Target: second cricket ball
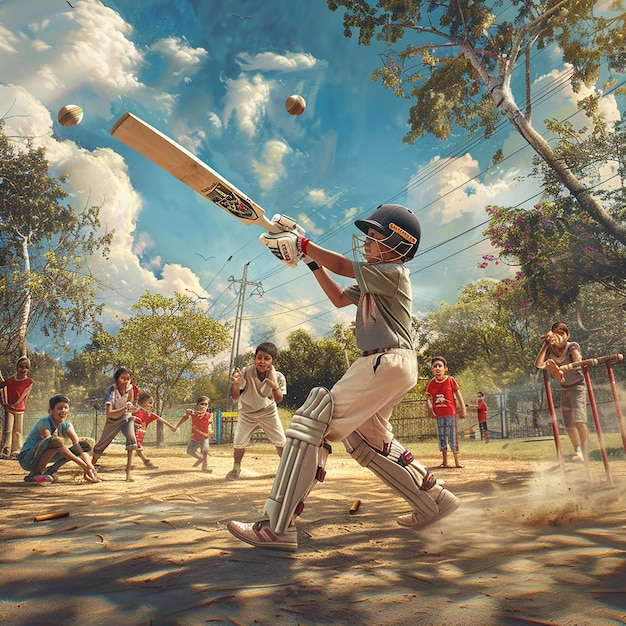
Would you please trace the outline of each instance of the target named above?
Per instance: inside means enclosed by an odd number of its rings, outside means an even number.
[[[291,115],[297,116],[302,114],[305,110],[306,106],[306,102],[301,95],[292,95],[288,97],[285,104],[287,112]]]

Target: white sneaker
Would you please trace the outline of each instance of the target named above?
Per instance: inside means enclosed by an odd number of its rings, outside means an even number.
[[[230,521],[227,525],[229,532],[242,541],[254,546],[278,550],[295,552],[298,546],[297,537],[297,530],[295,526],[288,527],[285,533],[281,535],[276,534],[269,528],[269,519],[258,521],[254,523],[245,523],[234,521]]]
[[[40,483],[53,483],[55,478],[51,475],[47,474],[40,474],[35,477],[35,481],[33,482]]]
[[[428,519],[424,514],[417,510],[405,515],[399,516],[396,521],[400,526],[420,528],[427,526],[441,519],[456,510],[460,504],[458,498],[448,490],[443,489],[436,501],[439,511],[439,513]]]
[[[233,468],[226,476],[227,479],[231,480],[235,480],[239,478],[241,471],[242,470],[238,469]]]

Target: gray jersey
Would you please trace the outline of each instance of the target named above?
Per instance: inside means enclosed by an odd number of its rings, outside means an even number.
[[[411,308],[412,296],[408,270],[403,264],[389,263],[353,263],[357,284],[345,289],[344,294],[357,306],[356,325],[356,339],[358,348],[363,351],[368,351],[387,347],[413,349],[411,334]]]
[[[262,417],[268,415],[272,415],[277,409],[272,390],[265,382],[265,380],[260,380],[257,374],[255,365],[248,365],[241,370],[242,374],[242,383],[240,387],[241,391],[238,402],[238,408],[239,412],[250,417]],[[286,387],[286,380],[284,376],[281,372],[276,371],[276,380],[284,396],[287,392]]]

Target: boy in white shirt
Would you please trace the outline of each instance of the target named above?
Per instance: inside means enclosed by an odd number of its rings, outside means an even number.
[[[284,375],[275,369],[277,358],[277,348],[273,343],[265,342],[256,347],[254,364],[245,367],[241,370],[237,367],[232,375],[231,398],[238,401],[238,419],[233,442],[234,454],[234,468],[225,476],[231,480],[235,480],[240,476],[242,460],[252,435],[257,428],[261,428],[270,442],[274,445],[280,458],[286,441],[283,427],[279,418],[277,407],[286,393],[286,381]]]

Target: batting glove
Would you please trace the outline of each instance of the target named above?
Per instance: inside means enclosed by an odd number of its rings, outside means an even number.
[[[283,231],[290,231],[295,232],[300,235],[305,235],[305,230],[298,224],[296,220],[284,214],[276,214],[272,217],[271,221]]]
[[[299,259],[302,253],[298,250],[298,240],[302,236],[290,231],[281,233],[266,233],[260,236],[259,240],[262,244],[267,246],[274,255],[282,262],[291,267],[296,267]]]

